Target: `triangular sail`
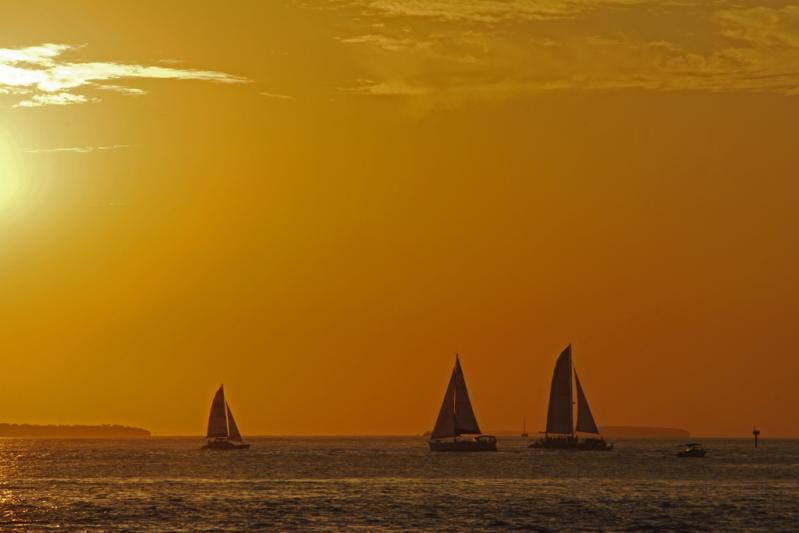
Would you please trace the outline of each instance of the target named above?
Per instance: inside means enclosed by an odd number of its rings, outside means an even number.
[[[459,434],[481,434],[469,397],[462,369],[459,361],[456,357],[456,362],[454,374],[455,386],[455,420],[456,432]]]
[[[552,379],[548,409],[546,433],[563,434],[573,434],[572,395],[572,371],[571,346],[569,345],[560,355],[556,363]]]
[[[241,442],[242,438],[235,421],[229,406],[226,401],[225,406],[226,404],[227,409],[227,417],[229,429],[229,440],[234,441]]]
[[[576,431],[578,432],[598,434],[599,432],[589,406],[576,371],[574,373],[576,383],[577,395],[577,420]]]
[[[471,405],[463,373],[458,358],[456,362],[431,436],[434,439],[452,437],[456,437],[463,434],[480,434],[481,432]]]
[[[430,438],[443,438],[452,437],[457,435],[455,428],[455,371],[454,369],[446,391],[444,397],[434,428]]]
[[[207,438],[229,437],[228,429],[223,386],[220,386],[213,399],[209,416],[208,428],[207,433]]]

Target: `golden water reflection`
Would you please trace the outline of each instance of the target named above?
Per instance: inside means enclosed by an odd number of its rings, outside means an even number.
[[[0,519],[4,523],[11,523],[20,521],[19,511],[21,502],[19,491],[12,488],[15,480],[19,478],[19,467],[22,456],[18,441],[10,439],[0,439]]]

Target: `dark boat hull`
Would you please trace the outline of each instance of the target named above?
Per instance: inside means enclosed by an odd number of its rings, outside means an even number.
[[[677,457],[682,458],[704,458],[706,454],[704,450],[700,451],[683,451],[676,453]]]
[[[585,451],[611,451],[613,448],[613,443],[609,444],[602,439],[579,439],[575,437],[570,437],[566,438],[545,438],[532,443],[529,448],[539,449],[556,450]]]
[[[237,450],[248,449],[250,446],[250,444],[240,443],[235,443],[228,441],[212,441],[201,447],[203,449],[218,450]]]
[[[446,441],[437,441],[433,440],[429,441],[430,450],[437,452],[474,452],[497,451],[496,443],[496,439],[485,439]]]

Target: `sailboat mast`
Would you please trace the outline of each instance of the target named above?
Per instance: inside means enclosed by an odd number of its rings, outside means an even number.
[[[456,441],[459,435],[458,429],[457,414],[457,397],[458,399],[457,391],[457,387],[453,387],[453,403],[452,407],[453,411],[454,431],[454,438]],[[454,373],[457,374],[459,363],[459,355],[460,354],[456,353],[456,361]]]
[[[574,423],[575,419],[574,408],[575,410],[576,402],[574,396],[575,390],[574,381],[575,377],[573,365],[573,354],[572,352],[573,348],[571,344],[569,346],[569,363],[570,391],[570,397],[571,405],[570,405],[572,416],[571,418],[572,422],[572,429],[571,436],[574,437],[575,435]]]

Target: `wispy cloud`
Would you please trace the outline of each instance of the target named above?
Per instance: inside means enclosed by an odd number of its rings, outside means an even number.
[[[107,84],[97,85],[97,88],[102,90],[115,92],[119,94],[130,96],[139,96],[143,95],[148,94],[148,92],[139,88],[123,86],[119,85]]]
[[[338,39],[340,42],[348,44],[366,44],[373,45],[388,51],[405,51],[429,47],[433,43],[418,40],[412,37],[407,37],[398,38],[380,34],[366,34],[364,35]]]
[[[132,95],[139,95],[147,93],[141,89],[118,83],[106,83],[102,82],[136,79],[162,79],[195,80],[220,83],[241,83],[249,81],[245,78],[217,71],[186,69],[172,67],[112,62],[74,62],[63,60],[63,54],[83,48],[75,46],[49,43],[35,46],[12,49],[0,49],[0,93],[23,95],[23,99],[16,103],[16,107],[37,107],[51,105],[64,105],[85,103],[100,100],[95,96],[88,96],[80,90],[90,88]]]
[[[379,82],[372,80],[359,80],[350,87],[340,87],[339,90],[346,93],[367,95],[384,96],[407,96],[431,94],[432,89],[422,84],[413,84],[402,81],[385,81]]]
[[[716,18],[726,27],[723,33],[726,37],[759,47],[794,48],[799,48],[799,4],[775,8],[760,6],[747,8],[727,9],[721,10],[715,13]]]
[[[338,89],[349,94],[377,96],[405,96],[438,101],[444,106],[473,98],[509,97],[516,94],[561,91],[602,91],[631,89],[662,92],[682,90],[710,92],[770,92],[788,95],[799,94],[799,4],[768,8],[749,0],[734,4],[724,1],[697,3],[690,0],[454,0],[356,0],[347,5],[360,8],[363,33],[339,37],[338,41],[352,46],[363,67],[363,78]],[[668,16],[673,22],[654,31],[652,22],[659,16]],[[693,27],[693,32],[675,31],[681,19]],[[426,23],[410,24],[407,17],[426,18]]]
[[[662,3],[655,0],[456,0],[364,0],[359,3],[367,8],[370,12],[395,17],[420,17],[452,22],[466,21],[491,23],[503,20],[550,20],[574,17],[585,11],[604,7],[618,7]]]
[[[73,153],[82,154],[91,153],[97,151],[107,151],[121,149],[130,147],[130,145],[120,144],[114,145],[92,146],[69,147],[47,148],[38,148],[21,150],[26,153],[36,154],[53,153]]]
[[[295,98],[294,96],[282,94],[266,92],[261,92],[260,95],[264,97],[269,98],[283,100],[294,100]]]
[[[52,105],[65,105],[76,104],[99,101],[99,98],[92,98],[79,94],[75,94],[67,92],[61,92],[57,93],[45,93],[35,94],[31,97],[17,103],[14,107],[38,107]]]

